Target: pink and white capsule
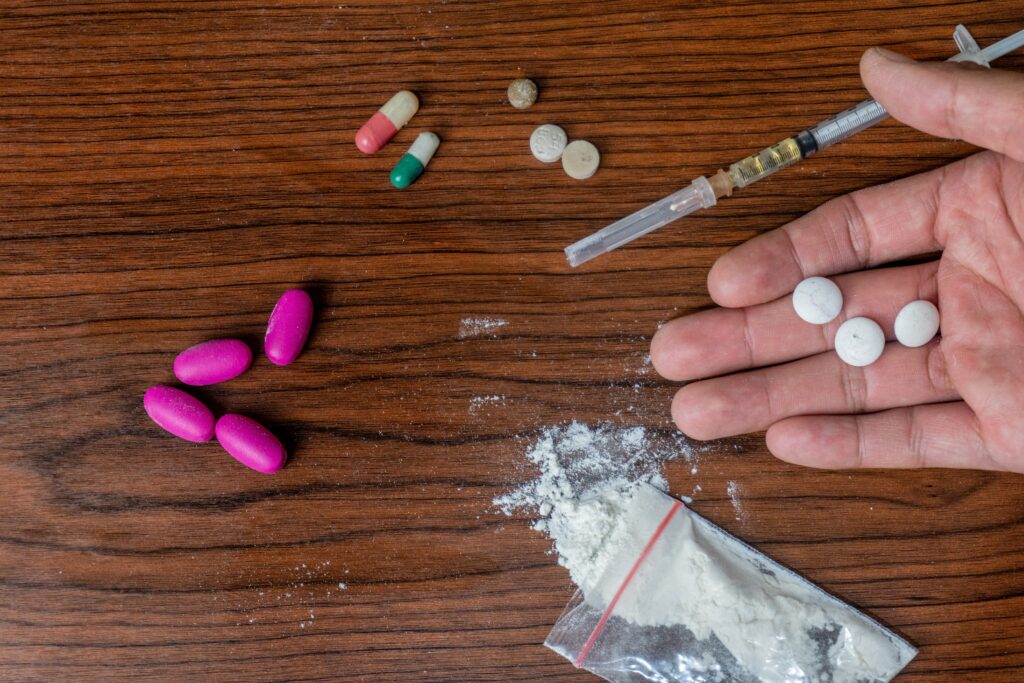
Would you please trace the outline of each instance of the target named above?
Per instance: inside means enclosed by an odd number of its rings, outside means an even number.
[[[180,438],[193,442],[205,442],[210,440],[214,433],[214,417],[210,409],[197,399],[183,391],[172,387],[159,385],[148,388],[143,397],[144,409],[154,422],[168,432]]]
[[[216,422],[215,429],[217,440],[226,451],[242,464],[256,471],[268,474],[276,472],[284,466],[287,456],[284,446],[270,431],[254,420],[238,414],[226,414]]]
[[[280,298],[270,316],[265,337],[265,352],[269,360],[279,366],[289,365],[299,356],[303,349],[312,323],[313,313],[313,305],[310,297],[304,290],[294,289],[285,292]]]
[[[358,131],[355,138],[356,146],[363,152],[369,154],[377,152],[400,130],[407,124],[418,110],[419,101],[416,95],[410,91],[404,89],[391,97]]]

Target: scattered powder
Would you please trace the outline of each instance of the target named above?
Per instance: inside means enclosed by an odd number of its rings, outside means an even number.
[[[682,435],[671,437],[650,434],[644,427],[625,427],[609,424],[590,426],[575,421],[570,424],[545,428],[526,453],[527,459],[539,468],[539,476],[493,501],[496,507],[507,515],[520,511],[532,514],[536,518],[532,526],[552,538],[559,563],[568,569],[574,582],[581,587],[592,585],[610,559],[607,554],[615,544],[606,542],[623,522],[634,487],[646,482],[661,490],[667,490],[667,483],[661,473],[662,463],[680,457],[693,459],[694,449]]]
[[[487,396],[476,396],[470,399],[468,414],[476,414],[484,407],[488,405],[505,405],[506,400],[506,396],[502,395],[491,395]]]
[[[300,563],[291,568],[293,575],[280,592],[276,592],[268,588],[256,591],[253,599],[246,605],[238,604],[237,608],[241,613],[248,615],[256,613],[259,609],[273,605],[277,609],[288,609],[290,613],[299,612],[298,627],[303,630],[313,625],[316,619],[313,607],[323,604],[326,599],[331,597],[338,572],[331,567],[332,560],[326,560],[309,563]],[[253,617],[248,619],[249,624],[257,624],[257,619]],[[348,588],[346,583],[338,587]],[[347,568],[343,573],[348,574]]]
[[[650,353],[634,353],[627,356],[626,363],[623,369],[626,374],[644,375],[648,375],[653,367]]]
[[[740,489],[738,483],[731,480],[727,482],[727,494],[729,495],[735,514],[735,518],[738,522],[741,520],[743,509],[742,503],[740,499]]]
[[[460,321],[460,326],[457,337],[461,339],[485,335],[494,336],[495,331],[509,324],[506,320],[494,318],[465,318]]]

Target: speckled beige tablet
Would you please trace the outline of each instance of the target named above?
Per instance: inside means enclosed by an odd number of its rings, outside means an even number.
[[[537,99],[538,91],[536,84],[532,80],[525,78],[513,80],[507,90],[507,95],[509,103],[516,109],[527,109],[533,105]]]

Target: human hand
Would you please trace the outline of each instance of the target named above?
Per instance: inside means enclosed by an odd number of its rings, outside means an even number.
[[[696,380],[677,392],[671,410],[678,427],[693,438],[710,439],[767,429],[767,445],[774,455],[789,462],[818,467],[960,467],[1024,472],[1024,75],[949,63],[917,63],[888,51],[873,48],[861,58],[861,76],[870,93],[898,120],[933,135],[959,138],[990,150],[930,172],[843,196],[782,227],[750,240],[717,259],[707,279],[710,296],[721,307],[668,322],[653,337],[651,354],[655,369],[669,380]],[[832,350],[835,331],[846,318],[864,315],[877,321],[892,341],[894,317],[903,305],[919,298],[936,302],[941,314],[941,337],[918,349],[890,342],[878,362],[863,368],[845,365]],[[789,295],[800,280],[813,275],[832,276],[845,295],[840,317],[825,326],[806,324],[795,315]],[[938,259],[911,266],[863,270],[892,261],[942,251]]]

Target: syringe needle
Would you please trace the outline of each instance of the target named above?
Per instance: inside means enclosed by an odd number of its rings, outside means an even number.
[[[696,179],[688,186],[609,225],[603,229],[565,248],[565,254],[571,266],[575,267],[697,210],[715,205],[716,201],[715,193],[708,179],[702,176]]]

